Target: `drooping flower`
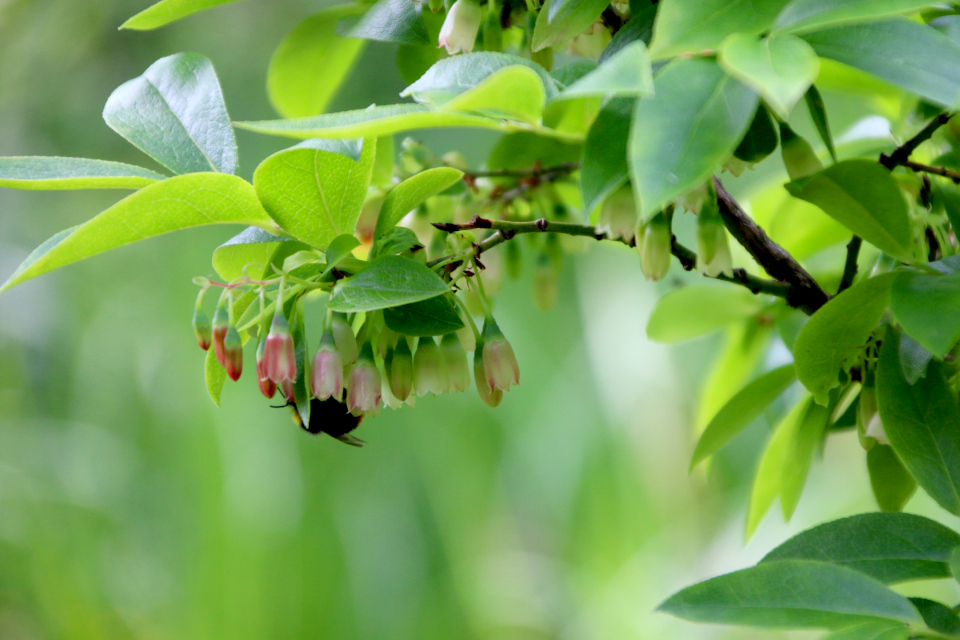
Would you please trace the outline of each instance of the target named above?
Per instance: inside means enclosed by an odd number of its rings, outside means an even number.
[[[448,375],[449,387],[461,392],[466,390],[470,383],[470,375],[467,354],[456,333],[451,333],[444,336],[441,340],[440,348],[443,355]]]
[[[264,396],[269,399],[273,398],[277,390],[277,386],[267,375],[265,369],[264,353],[266,344],[266,336],[261,336],[256,353],[255,366],[259,389]]]
[[[294,342],[286,319],[279,309],[273,318],[269,332],[266,338],[266,343],[264,353],[264,369],[269,379],[278,384],[288,381],[295,381],[297,374],[297,368],[295,356]]]
[[[422,396],[428,393],[441,394],[446,392],[449,387],[449,380],[445,359],[433,337],[420,337],[414,358],[413,371],[414,385],[418,395]]]
[[[232,380],[236,381],[241,377],[243,361],[242,342],[239,334],[234,326],[230,326],[227,331],[223,341],[224,361],[224,366],[228,375]]]
[[[216,357],[221,366],[226,366],[226,362],[224,348],[224,342],[229,326],[229,319],[228,296],[224,294],[221,298],[214,316],[212,328],[213,342]]]
[[[487,382],[491,390],[498,389],[505,391],[512,385],[519,384],[519,367],[511,345],[504,336],[495,321],[491,318],[485,321],[483,332],[483,343],[482,360]]]
[[[440,31],[438,48],[444,46],[450,55],[460,51],[467,53],[472,53],[482,20],[480,5],[476,0],[457,0],[449,10]]]
[[[669,271],[672,257],[671,247],[672,241],[672,236],[669,224],[664,213],[660,212],[653,217],[644,227],[637,243],[637,248],[641,256],[641,268],[644,274],[648,279],[656,281],[666,276]]]
[[[332,333],[328,331],[323,334],[318,350],[313,358],[312,377],[312,387],[315,397],[322,400],[332,397],[339,401],[342,397],[343,391],[343,364]]]
[[[366,342],[356,362],[351,369],[348,385],[347,402],[348,409],[355,415],[378,412],[381,401],[381,377],[374,360],[372,348],[369,342]]]
[[[388,358],[384,363],[391,392],[399,401],[406,401],[410,395],[413,388],[413,357],[406,338],[401,337],[395,349],[388,353]]]
[[[732,257],[726,232],[714,199],[706,203],[703,207],[698,220],[697,241],[698,239],[697,268],[707,276],[715,277],[722,273],[732,277]]]
[[[629,244],[634,240],[637,227],[637,213],[632,191],[629,187],[623,187],[609,196],[602,205],[599,219],[596,229],[598,233],[603,233],[610,239],[616,239],[621,238]]]
[[[197,341],[200,348],[207,352],[212,343],[212,329],[210,319],[201,309],[197,309],[193,316],[192,323]]]
[[[479,395],[483,402],[492,407],[496,407],[501,403],[503,396],[503,390],[496,388],[492,388],[487,378],[486,372],[483,361],[483,340],[482,337],[476,342],[476,347],[474,355],[474,374],[475,384]]]
[[[353,363],[357,360],[359,353],[359,348],[352,328],[343,314],[338,313],[334,313],[332,319],[331,327],[334,339],[342,361],[345,366]]]

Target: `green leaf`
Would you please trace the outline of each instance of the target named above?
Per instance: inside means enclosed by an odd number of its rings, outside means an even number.
[[[870,622],[840,629],[820,638],[820,640],[907,640],[912,634],[912,630],[904,625],[887,622]]]
[[[840,3],[836,0],[792,0],[776,20],[775,28],[780,31],[803,32],[822,28],[829,25],[860,23],[904,13],[912,12],[937,3],[930,0],[844,0]]]
[[[430,197],[440,193],[458,182],[464,176],[461,171],[447,167],[438,167],[421,172],[398,184],[387,196],[382,204],[374,233],[374,239],[380,238],[385,233],[396,225],[404,216]]]
[[[253,264],[260,264],[259,268],[248,269],[247,276],[256,279],[262,279],[271,269],[271,264],[281,262],[283,257],[303,248],[302,244],[285,237],[275,236],[260,228],[254,226],[248,228],[214,250],[212,258],[213,267],[223,280],[229,282],[242,276],[244,267]],[[278,250],[285,244],[291,245],[282,257],[276,257]]]
[[[709,178],[722,162],[726,160],[738,145],[753,118],[758,102],[757,95],[747,87],[724,73],[715,62],[705,59],[685,59],[673,62],[660,72],[655,80],[655,98],[637,101],[629,144],[629,156],[633,186],[640,199],[643,218],[647,219],[672,200]]]
[[[265,208],[284,230],[294,237],[322,250],[337,236],[354,231],[366,196],[376,150],[376,141],[373,137],[361,140],[345,141],[320,139],[310,140],[270,156],[254,172],[254,185]]]
[[[394,331],[405,335],[425,337],[432,336],[442,336],[459,330],[464,326],[452,297],[453,293],[434,297],[420,302],[384,309],[384,319],[387,327]]]
[[[545,102],[544,87],[537,73],[528,67],[521,65],[512,65],[499,70],[488,76],[471,89],[454,97],[442,105],[445,110],[477,113],[491,117],[506,118],[534,124],[541,123]]]
[[[887,437],[902,462],[923,489],[945,509],[956,515],[960,515],[960,406],[944,375],[943,365],[935,360],[929,364],[926,376],[912,385],[906,381],[900,360],[898,334],[890,329],[881,348],[877,376],[877,399],[880,416]]]
[[[394,166],[396,155],[396,151],[393,138],[392,136],[384,136],[377,139],[376,154],[372,171],[371,182],[372,185],[386,188],[394,186]]]
[[[690,465],[691,470],[700,462],[718,451],[755,420],[797,380],[793,364],[789,364],[765,373],[751,382],[730,399],[711,420],[702,434],[696,446]]]
[[[562,45],[582,32],[595,22],[609,4],[609,0],[547,0],[538,14],[533,34],[531,47],[533,51],[539,51],[545,48]]]
[[[780,499],[784,519],[789,521],[795,511],[802,493],[817,446],[821,443],[834,405],[826,407],[811,401],[798,421],[792,443],[785,453]]]
[[[947,275],[933,275],[913,269],[904,269],[896,273],[890,293],[890,307],[897,321],[906,333],[938,358],[947,354],[960,339],[960,272]]]
[[[849,367],[862,354],[862,350],[882,317],[888,303],[893,274],[884,274],[871,278],[862,280],[832,299],[814,314],[799,333],[793,349],[798,378],[813,395],[818,403],[825,405],[829,402],[829,392],[840,384],[840,371]]]
[[[647,337],[653,341],[670,343],[682,341],[710,333],[734,322],[756,315],[765,306],[762,298],[754,295],[745,289],[726,286],[704,285],[683,286],[661,297],[649,318],[647,325]],[[710,313],[703,313],[703,309],[710,309]]]
[[[911,225],[906,204],[896,181],[884,167],[875,161],[863,159],[852,159],[837,163],[813,175],[787,184],[786,188],[793,196],[814,204],[856,234],[891,255],[906,261],[912,261],[914,250]]]
[[[759,2],[755,0],[661,0],[650,48],[654,60],[668,58],[684,52],[699,53],[704,50],[715,50],[730,33],[744,33],[748,35],[757,35],[769,29],[782,9],[791,0],[766,0]]]
[[[117,162],[77,158],[55,157],[35,157],[0,157],[0,187],[29,190],[121,189],[138,189],[167,178],[162,175],[141,167]]]
[[[303,425],[310,425],[311,400],[310,365],[308,347],[305,331],[305,319],[301,303],[298,298],[292,298],[286,305],[290,308],[285,310],[290,320],[291,335],[294,342],[294,352],[297,370],[297,377],[293,385],[294,397],[296,408]]]
[[[214,348],[207,349],[205,360],[205,383],[210,397],[216,406],[220,408],[220,401],[222,392],[227,376],[225,368],[221,366],[216,357]]]
[[[419,79],[401,92],[401,97],[410,97],[419,103],[434,106],[442,106],[457,96],[471,90],[491,75],[505,68],[517,65],[524,66],[536,72],[543,85],[545,95],[548,100],[553,98],[559,93],[556,83],[543,67],[530,60],[513,55],[495,52],[475,52],[451,57],[441,60],[434,65]]]
[[[613,37],[599,58],[599,63],[601,64],[628,45],[639,40],[649,46],[653,33],[653,29],[658,7],[652,4],[646,4],[640,10],[632,11],[633,16]]]
[[[942,634],[954,637],[960,636],[960,617],[949,607],[939,602],[923,598],[912,597],[908,599],[920,613],[927,627]]]
[[[438,275],[419,262],[409,258],[398,256],[383,256],[372,261],[366,269],[356,275],[338,282],[326,307],[337,312],[351,312],[370,311],[403,305],[429,299],[449,292],[449,288]]]
[[[746,538],[750,538],[777,496],[781,494],[784,483],[784,469],[790,455],[789,449],[794,443],[798,427],[810,404],[810,397],[806,394],[804,399],[795,405],[781,420],[774,429],[773,434],[762,454],[752,486],[746,525]]]
[[[315,138],[336,138],[381,137],[413,129],[430,129],[456,127],[490,129],[504,131],[533,130],[542,135],[568,139],[574,137],[544,128],[536,128],[487,117],[444,110],[432,110],[422,105],[408,104],[372,106],[364,109],[297,119],[233,123],[236,127],[259,133],[302,139]]]
[[[630,97],[650,97],[655,92],[651,64],[646,47],[642,41],[637,40],[624,48],[604,63],[569,86],[559,94],[558,99],[564,99],[595,96]]]
[[[627,150],[631,119],[637,101],[627,98],[614,98],[607,102],[597,116],[587,136],[584,146],[581,167],[581,188],[584,218],[589,219],[590,214],[611,194],[626,183],[628,178]]]
[[[901,362],[905,378],[910,385],[915,384],[921,377],[925,376],[927,367],[934,355],[906,333],[901,335],[900,344],[900,352]]]
[[[276,111],[284,118],[308,117],[323,113],[349,73],[364,47],[364,41],[353,38],[343,38],[336,35],[336,25],[339,19],[356,14],[363,8],[359,5],[349,4],[328,8],[313,15],[300,22],[281,42],[270,62],[267,79],[268,94]]]
[[[345,259],[352,255],[353,250],[361,244],[359,240],[352,234],[342,234],[331,241],[326,249],[325,255],[326,261],[326,267],[323,275],[330,272]]]
[[[224,4],[233,2],[237,0],[161,0],[127,20],[120,28],[138,30],[150,30],[158,28],[192,14],[198,12]]]
[[[960,46],[932,27],[903,18],[897,18],[886,21],[837,27],[804,35],[804,39],[811,44],[820,57],[832,59],[865,71],[939,105],[950,108],[960,102]]]
[[[958,583],[960,583],[960,547],[956,547],[951,553],[948,562],[951,574]]]
[[[818,628],[835,628],[876,619],[920,623],[920,616],[907,599],[867,576],[846,568],[826,563],[801,560],[787,560],[778,562],[765,562],[754,567],[715,578],[682,590],[660,605],[659,610],[692,621],[763,627]]]
[[[414,231],[405,227],[393,227],[382,236],[375,241],[371,253],[371,258],[386,255],[395,255],[405,253],[409,251],[412,253],[414,249],[418,247],[422,250],[423,247]]]
[[[765,106],[761,103],[757,108],[755,115],[744,137],[734,151],[734,156],[745,162],[754,163],[759,162],[774,152],[779,144],[779,137],[773,119]]]
[[[720,47],[718,61],[725,71],[758,92],[781,119],[786,119],[795,105],[815,80],[819,72],[819,60],[811,47],[801,39],[791,35],[776,35],[761,39],[737,32],[725,39]]]
[[[821,96],[816,86],[811,84],[804,96],[811,118],[834,163],[838,162],[838,158],[828,121],[826,110]]]
[[[421,4],[407,0],[379,0],[360,20],[349,33],[350,37],[378,41],[412,45],[421,44],[428,44],[430,40],[426,24],[421,14]]]
[[[158,60],[139,77],[125,83],[112,93],[105,106],[103,116],[108,125],[134,145],[177,174],[214,171],[232,174],[237,170],[237,146],[219,83],[211,61],[199,54],[181,53]]]
[[[829,522],[800,533],[768,553],[761,562],[792,560],[813,560],[836,564],[867,575],[885,584],[894,584],[917,580],[942,578],[950,575],[948,561],[952,550],[960,545],[960,534],[932,520],[918,515],[899,513],[866,513]]]
[[[876,444],[866,453],[867,464],[872,490],[878,505],[883,512],[900,512],[916,491],[917,483],[904,466],[891,446]]]
[[[224,174],[206,173],[169,178],[134,193],[84,224],[58,233],[33,252],[0,289],[5,290],[21,282],[90,256],[139,240],[181,229],[210,224],[228,223],[251,225],[273,230],[274,224],[262,207],[252,186],[240,178]]]

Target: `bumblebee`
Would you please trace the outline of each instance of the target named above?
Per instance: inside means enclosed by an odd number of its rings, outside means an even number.
[[[332,398],[321,400],[314,398],[311,400],[309,424],[304,423],[299,413],[295,402],[290,401],[278,408],[291,407],[293,419],[298,426],[308,432],[315,435],[325,433],[346,444],[358,447],[362,447],[365,442],[349,433],[357,428],[362,420],[363,416],[355,416],[350,413],[345,403]]]

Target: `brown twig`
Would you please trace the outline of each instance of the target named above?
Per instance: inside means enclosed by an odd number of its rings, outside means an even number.
[[[936,175],[950,179],[956,184],[960,184],[960,172],[949,169],[943,166],[936,166],[928,165],[908,160],[899,161],[899,166],[903,166],[917,172],[928,173],[926,174]],[[885,158],[890,158],[884,154],[881,154],[881,164]]]
[[[953,114],[949,112],[943,112],[930,121],[921,131],[898,147],[892,154],[881,154],[879,161],[882,165],[891,170],[899,166],[905,166],[913,152],[924,142],[930,139],[935,132],[949,121]]]

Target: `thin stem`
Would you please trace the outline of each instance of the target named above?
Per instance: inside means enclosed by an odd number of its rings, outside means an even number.
[[[843,274],[837,292],[839,294],[851,286],[857,274],[859,253],[862,245],[862,240],[858,235],[853,235],[850,241],[847,245],[846,259]]]
[[[473,279],[468,279],[467,283],[476,285],[478,296],[484,309],[485,319],[492,319],[492,311],[487,297],[485,291],[475,253],[472,259],[476,281],[474,283]]]
[[[461,311],[461,313],[467,321],[474,334],[476,340],[480,340],[481,336],[480,332],[473,319],[471,314],[465,304],[458,296],[454,295],[454,299]]]
[[[936,175],[950,179],[956,184],[960,184],[960,172],[948,169],[943,166],[936,166],[928,165],[908,160],[904,160],[898,164],[914,171]],[[881,157],[888,157],[883,155]]]
[[[898,166],[902,166],[910,157],[915,150],[924,142],[930,139],[935,132],[949,121],[953,114],[950,112],[942,112],[932,120],[914,136],[905,142],[892,153],[889,155],[885,154],[881,154],[879,161],[887,168],[891,170]]]
[[[553,173],[570,173],[577,170],[581,166],[579,162],[567,162],[545,167],[543,167],[538,164],[526,169],[471,170],[465,171],[464,175],[472,178],[489,177],[504,177],[523,178],[540,176]]]

